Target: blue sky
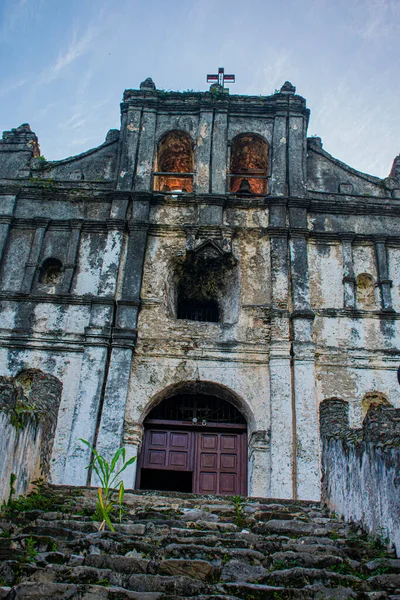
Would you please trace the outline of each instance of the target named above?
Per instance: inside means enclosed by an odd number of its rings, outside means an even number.
[[[311,110],[309,133],[321,136],[326,150],[355,168],[382,177],[387,176],[393,159],[400,151],[400,0],[218,0],[0,0],[0,131],[28,122],[39,137],[42,153],[50,160],[76,154],[101,143],[109,129],[119,127],[119,106],[124,88],[136,88],[143,79],[151,75],[158,87],[167,90],[208,90],[205,75],[221,66],[237,75],[237,83],[231,86],[232,94],[270,94],[286,80],[293,82]]]

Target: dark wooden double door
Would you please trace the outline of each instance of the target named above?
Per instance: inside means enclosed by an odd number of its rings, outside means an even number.
[[[247,436],[245,430],[197,429],[183,429],[168,427],[149,427],[145,432],[145,437],[140,459],[138,488],[147,489],[170,489],[175,487],[177,491],[182,491],[205,494],[247,495]]]

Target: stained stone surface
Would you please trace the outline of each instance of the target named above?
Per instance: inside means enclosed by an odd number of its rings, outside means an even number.
[[[26,123],[4,133],[0,143],[0,307],[1,322],[0,376],[15,378],[32,368],[57,379],[62,389],[55,432],[46,456],[46,478],[56,484],[97,485],[95,477],[88,481],[90,450],[79,442],[79,437],[94,443],[108,459],[122,445],[130,458],[137,455],[142,444],[145,418],[157,403],[186,384],[193,394],[208,385],[208,393],[229,399],[242,413],[247,421],[248,447],[242,470],[247,472],[247,493],[253,496],[320,500],[319,404],[328,399],[347,401],[350,428],[361,428],[366,397],[376,396],[400,408],[396,371],[400,360],[400,208],[399,157],[388,168],[389,177],[382,179],[359,172],[329,154],[318,137],[306,138],[310,111],[292,83],[287,82],[272,96],[232,96],[214,88],[209,92],[164,92],[148,77],[135,89],[124,90],[120,129],[106,132],[104,143],[81,154],[56,161],[47,161],[40,153],[38,137]],[[219,310],[218,322],[178,318],[179,278],[191,260],[220,268],[201,285],[202,299],[214,294]],[[158,165],[179,165],[179,161],[160,161],[159,151],[168,134],[184,136],[191,159],[185,163],[193,191],[157,189]],[[236,193],[229,193],[232,151],[240,141],[258,140],[251,149],[242,143],[243,156],[258,156],[246,166],[263,167],[243,178]],[[22,450],[15,439],[6,453],[9,461],[0,497],[7,498],[14,456]],[[32,433],[25,455],[32,457],[19,485],[36,475],[37,450]],[[136,487],[135,464],[124,472],[125,488]],[[63,265],[55,277],[45,271],[48,258]],[[249,191],[245,181],[259,177],[263,184]],[[233,152],[235,169],[241,169],[240,156]]]

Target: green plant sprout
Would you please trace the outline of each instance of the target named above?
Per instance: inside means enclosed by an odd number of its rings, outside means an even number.
[[[109,463],[102,455],[100,455],[97,451],[87,440],[80,438],[80,441],[89,447],[93,455],[93,459],[85,469],[93,468],[102,486],[98,488],[96,507],[96,514],[101,522],[99,527],[99,531],[104,531],[107,524],[112,532],[116,532],[110,516],[114,509],[111,497],[114,490],[118,489],[119,519],[121,523],[124,510],[122,506],[125,491],[124,484],[122,480],[117,481],[124,470],[136,461],[136,456],[126,460],[126,453],[125,448],[119,448]],[[118,469],[117,464],[122,460],[122,466]]]

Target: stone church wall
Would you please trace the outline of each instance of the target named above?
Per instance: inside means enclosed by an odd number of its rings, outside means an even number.
[[[349,429],[347,402],[335,399],[325,401],[321,407],[322,461],[322,499],[330,509],[343,517],[347,521],[358,522],[369,532],[383,539],[388,538],[395,548],[400,557],[400,410],[382,406],[370,409],[362,425],[362,429]]]
[[[5,134],[0,143],[1,166],[0,277],[1,326],[0,375],[15,377],[24,369],[34,368],[56,377],[63,384],[49,476],[53,482],[85,485],[90,454],[77,440],[83,436],[109,458],[122,443],[131,457],[141,449],[144,421],[152,406],[180,385],[206,385],[231,399],[248,420],[249,493],[283,498],[318,499],[320,491],[319,405],[328,398],[339,397],[349,402],[350,427],[360,427],[366,394],[381,394],[396,408],[400,403],[395,373],[400,359],[399,313],[400,309],[400,214],[397,206],[400,183],[393,174],[384,181],[356,171],[327,154],[317,138],[306,139],[309,110],[293,86],[285,83],[280,92],[266,98],[192,93],[163,93],[145,83],[140,90],[126,90],[121,107],[121,132],[110,131],[103,145],[75,157],[53,162],[40,159],[37,138],[26,125]],[[200,322],[177,317],[178,282],[190,263],[213,260],[221,268],[212,280],[222,317],[216,322]],[[158,158],[157,146],[167,132],[183,132],[193,149],[193,193],[153,189]],[[264,194],[228,192],[230,161],[236,136],[251,133],[268,149]],[[47,280],[45,265],[49,258],[62,267]],[[134,467],[126,473],[126,487],[135,485]]]
[[[20,373],[16,378],[8,377],[0,377],[0,455],[2,459],[0,463],[0,502],[6,501],[12,493],[19,495],[25,493],[29,490],[31,482],[40,478],[48,480],[50,473],[50,465],[58,416],[62,385],[57,378],[37,370],[29,369]]]

